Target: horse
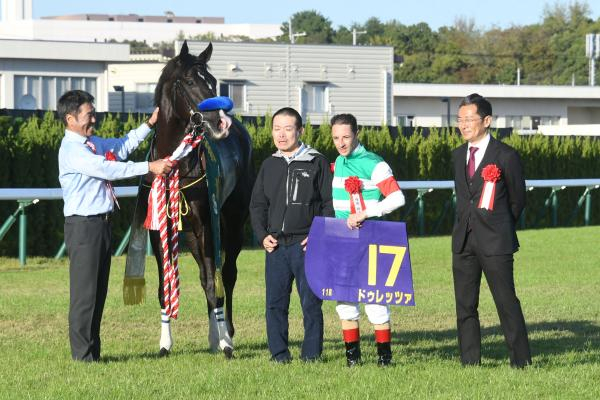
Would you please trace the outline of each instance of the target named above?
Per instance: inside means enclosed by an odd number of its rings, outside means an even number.
[[[208,70],[207,64],[212,54],[212,42],[197,57],[191,54],[185,41],[178,55],[170,60],[163,69],[155,90],[154,102],[160,109],[150,153],[150,161],[170,156],[179,145],[186,133],[195,130],[204,136],[203,142],[178,162],[182,203],[180,216],[186,243],[199,268],[200,281],[206,297],[209,321],[208,347],[214,352],[222,351],[228,359],[233,356],[233,338],[235,331],[233,321],[232,298],[237,276],[237,259],[243,243],[243,227],[248,215],[248,209],[254,178],[252,159],[252,146],[249,134],[240,122],[224,114],[222,110],[198,112],[197,106],[202,100],[216,96],[216,79]],[[164,314],[165,307],[163,266],[163,252],[158,231],[150,230],[150,241],[158,266],[159,283],[158,297],[161,308],[161,320],[160,357],[170,354],[173,343],[170,327],[170,318]],[[207,164],[211,148],[221,156],[217,188],[220,225],[216,231],[211,225],[211,208],[207,178]],[[149,188],[152,177],[147,176],[139,191],[134,222],[142,220],[148,206]],[[215,261],[222,254],[215,254],[214,242],[220,239],[224,258],[222,269],[222,286],[225,295],[218,295],[219,277]],[[212,232],[220,232],[220,238],[215,238]],[[178,227],[168,226],[169,233]],[[169,242],[169,253],[173,245]]]

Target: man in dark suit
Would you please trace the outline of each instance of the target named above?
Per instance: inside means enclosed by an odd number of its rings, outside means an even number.
[[[478,307],[481,276],[484,273],[495,303],[509,353],[511,366],[521,368],[532,363],[526,327],[519,300],[516,295],[513,276],[513,255],[519,248],[515,225],[525,205],[525,184],[519,155],[513,148],[493,138],[488,132],[492,119],[492,106],[486,99],[477,94],[471,94],[462,100],[458,112],[458,126],[465,143],[453,151],[453,159],[457,213],[452,235],[453,273],[457,319],[459,347],[462,365],[478,365],[481,361],[481,337]]]

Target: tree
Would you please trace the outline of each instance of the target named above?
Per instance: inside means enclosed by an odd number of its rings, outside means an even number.
[[[292,27],[294,33],[305,32],[307,36],[297,37],[295,40],[296,43],[309,44],[324,44],[333,43],[334,33],[335,33],[331,25],[331,21],[315,10],[309,10],[296,13],[291,17]],[[282,34],[279,39],[284,42],[289,42],[289,25],[287,21],[281,25]]]
[[[340,26],[337,31],[336,30],[333,39],[333,43],[343,45],[351,45],[353,40],[352,35],[352,30],[347,28],[344,26]]]

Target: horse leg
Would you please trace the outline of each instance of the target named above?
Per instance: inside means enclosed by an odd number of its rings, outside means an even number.
[[[216,298],[215,277],[215,270],[214,259],[208,255],[213,254],[212,245],[212,240],[206,233],[207,229],[194,229],[193,234],[187,235],[188,239],[188,246],[199,267],[199,272],[201,284],[205,292],[209,322],[209,331],[208,338],[210,350],[216,352],[220,350],[224,352],[225,356],[230,359],[233,355],[233,342],[229,334],[224,316],[223,301]]]
[[[170,318],[166,313],[164,302],[164,297],[163,284],[164,280],[162,262],[162,249],[160,245],[159,231],[150,231],[150,239],[153,251],[157,262],[159,282],[158,287],[158,298],[161,309],[161,334],[159,344],[159,356],[161,357],[168,356],[172,348],[173,344],[170,322]]]
[[[233,293],[237,278],[237,258],[241,250],[243,241],[243,226],[240,226],[239,229],[231,230],[226,230],[224,239],[225,249],[225,258],[222,271],[225,294],[226,318],[229,335],[233,337],[235,333],[235,330],[233,322]]]

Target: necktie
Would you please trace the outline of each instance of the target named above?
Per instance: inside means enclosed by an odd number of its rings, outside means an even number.
[[[113,186],[110,182],[110,181],[106,180],[105,182],[108,189],[114,202],[119,210],[120,208]],[[96,147],[91,141],[87,140],[86,140],[85,144],[91,149],[94,154],[98,154],[96,152]]]
[[[469,159],[467,165],[467,169],[469,178],[470,180],[473,176],[475,172],[475,154],[478,150],[478,148],[476,147],[470,147],[469,150],[470,154],[469,155]]]

